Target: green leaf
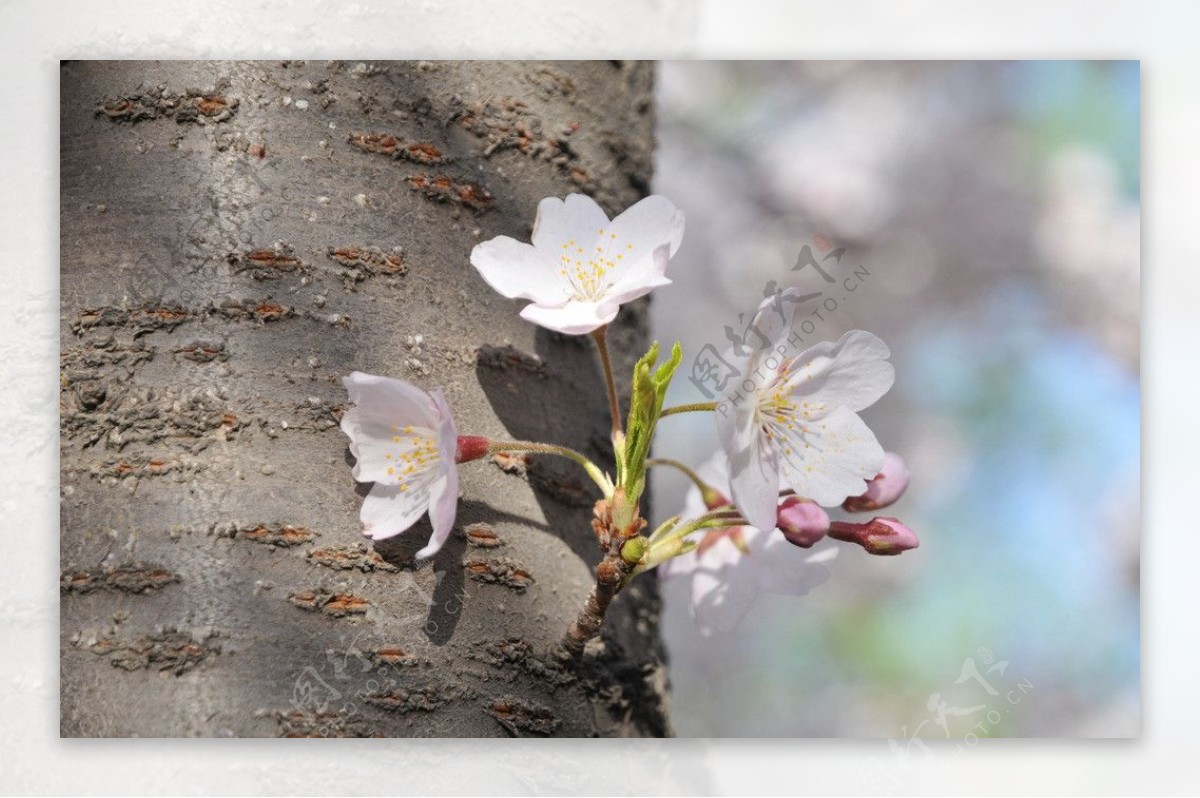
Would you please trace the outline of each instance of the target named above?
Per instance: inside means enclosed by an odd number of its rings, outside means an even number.
[[[667,390],[675,372],[682,360],[682,350],[678,341],[673,345],[670,359],[658,365],[659,344],[655,342],[648,351],[635,365],[632,383],[632,392],[623,457],[623,464],[619,478],[631,502],[636,502],[644,490],[646,462]]]

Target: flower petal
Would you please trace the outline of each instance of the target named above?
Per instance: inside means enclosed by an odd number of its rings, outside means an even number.
[[[565,246],[591,252],[600,234],[599,230],[609,227],[609,217],[591,197],[581,194],[570,194],[563,200],[551,196],[540,201],[531,239],[534,245],[556,264]]]
[[[452,467],[444,475],[433,481],[429,491],[430,502],[429,509],[432,526],[432,533],[427,545],[416,553],[416,559],[424,559],[434,556],[441,548],[452,533],[458,501],[458,479],[457,470]]]
[[[388,471],[401,465],[402,456],[417,449],[419,438],[436,440],[434,429],[438,426],[438,412],[429,396],[415,386],[402,380],[355,372],[343,378],[343,383],[354,406],[344,413],[340,426],[350,440],[350,449],[356,460],[352,472],[357,481],[395,482],[397,475]]]
[[[642,272],[638,273],[626,273],[605,292],[605,301],[609,303],[623,304],[648,294],[655,288],[671,284],[672,280],[660,274],[649,272]],[[663,255],[665,261],[665,249]]]
[[[540,326],[569,335],[578,335],[588,333],[613,320],[617,314],[619,307],[617,303],[601,302],[583,302],[573,300],[560,307],[548,307],[536,304],[527,305],[521,312],[521,317]]]
[[[894,367],[887,360],[891,352],[884,342],[869,332],[856,330],[845,333],[838,342],[825,342],[815,345],[799,355],[789,371],[784,383],[793,395],[801,396],[814,405],[813,417],[839,406],[856,412],[870,406],[890,389],[894,381]]]
[[[764,442],[755,422],[755,408],[745,399],[743,405],[715,414],[721,445],[729,462],[732,499],[742,516],[752,525],[761,529],[774,529],[779,486],[779,463],[775,449]]]
[[[459,480],[455,458],[457,446],[457,429],[443,391],[439,388],[432,391],[430,395],[442,418],[442,424],[440,429],[439,454],[440,476],[431,484],[429,510],[432,527],[432,533],[429,543],[416,554],[418,559],[431,557],[439,551],[452,532],[457,509]]]
[[[669,258],[677,252],[683,236],[685,224],[684,213],[665,197],[660,195],[651,195],[639,201],[614,218],[606,235],[613,236],[609,239],[616,243],[618,251],[632,253],[632,258],[636,261],[649,255],[661,247],[665,247]]]
[[[803,549],[789,543],[780,532],[772,531],[762,535],[760,546],[755,548],[755,540],[749,543],[752,548],[751,557],[759,558],[760,589],[773,593],[787,595],[805,595],[828,580],[830,572],[825,566],[837,556],[839,550],[837,546],[825,541],[816,544],[810,549]]]
[[[844,407],[836,407],[817,420],[796,424],[793,430],[777,425],[772,428],[778,433],[779,461],[784,482],[798,494],[826,507],[839,506],[848,496],[860,496],[866,489],[866,483],[878,473],[884,462],[884,451],[873,433],[857,414]]]
[[[759,593],[760,587],[756,572],[757,566],[739,553],[739,560],[734,564],[706,562],[720,545],[736,550],[732,543],[722,541],[704,556],[693,573],[692,594],[692,614],[702,634],[706,636],[731,632],[752,607]]]
[[[506,236],[500,236],[474,246],[469,260],[487,283],[500,294],[509,298],[524,298],[548,304],[561,303],[571,294],[566,280],[559,274],[559,264],[544,251]]]
[[[400,486],[374,485],[365,500],[361,509],[360,517],[364,525],[364,534],[376,540],[392,537],[410,528],[429,507],[430,496],[429,487],[430,478],[425,476],[407,485],[404,491]]]
[[[757,308],[751,324],[746,328],[747,334],[742,347],[750,347],[751,353],[745,360],[744,372],[748,375],[763,375],[754,377],[759,389],[765,389],[774,380],[779,368],[783,363],[783,353],[787,351],[787,340],[792,331],[792,324],[799,305],[800,291],[795,288],[788,288],[765,298]],[[772,362],[770,357],[777,361],[774,368],[767,368],[761,361]]]

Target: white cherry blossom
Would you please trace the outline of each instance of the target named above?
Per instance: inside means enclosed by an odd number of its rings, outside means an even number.
[[[350,439],[350,449],[356,460],[352,474],[357,481],[374,483],[360,510],[365,535],[377,540],[394,536],[410,528],[424,513],[429,512],[433,532],[427,545],[416,553],[419,559],[434,556],[452,532],[458,497],[458,477],[456,465],[457,432],[450,411],[440,388],[428,393],[403,380],[354,372],[342,380],[354,405],[342,417],[341,428]]]
[[[647,196],[611,221],[597,203],[586,195],[572,194],[562,200],[552,197],[540,201],[530,245],[502,235],[475,246],[470,261],[489,285],[505,297],[532,300],[520,313],[527,321],[572,336],[591,332],[615,319],[620,305],[649,293],[654,288],[672,282],[665,275],[668,259],[676,253],[683,235],[684,214],[662,195]]]
[[[893,385],[894,373],[888,347],[873,334],[858,330],[845,333],[838,342],[822,342],[794,356],[786,355],[796,292],[790,289],[761,303],[754,325],[770,343],[751,352],[742,369],[745,379],[715,408],[720,443],[731,463],[733,502],[748,521],[757,526],[773,525],[780,488],[786,487],[822,506],[835,507],[848,497],[861,495],[884,464],[884,451],[875,436],[857,414],[878,400]]]

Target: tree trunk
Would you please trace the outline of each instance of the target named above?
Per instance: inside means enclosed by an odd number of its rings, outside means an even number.
[[[606,394],[590,339],[555,336],[519,320],[518,305],[493,294],[468,263],[472,246],[499,233],[527,239],[540,197],[587,191],[613,214],[640,198],[650,184],[653,67],[644,63],[261,63],[99,62],[62,65],[62,484],[61,729],[64,736],[342,736],[669,735],[655,581],[641,577],[613,603],[602,638],[578,666],[562,665],[549,654],[586,599],[600,555],[588,524],[595,490],[573,463],[521,458],[464,464],[456,535],[428,565],[412,557],[429,537],[428,521],[374,547],[363,541],[357,516],[365,489],[353,483],[346,439],[337,424],[347,398],[339,378],[355,369],[445,387],[460,433],[542,440],[582,449],[599,462],[608,460]],[[610,337],[621,378],[647,343],[645,302],[625,308]]]

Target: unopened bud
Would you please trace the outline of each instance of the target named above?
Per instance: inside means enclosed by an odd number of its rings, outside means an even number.
[[[884,508],[892,504],[900,498],[908,486],[910,478],[910,472],[903,460],[898,454],[887,452],[881,470],[868,484],[866,492],[859,496],[847,498],[842,505],[845,510],[852,512],[867,512]]]
[[[456,463],[462,463],[480,459],[488,453],[489,440],[485,437],[479,436],[458,436],[456,447]]]
[[[877,517],[866,523],[832,522],[830,526],[829,535],[835,539],[860,545],[869,553],[877,555],[897,555],[904,551],[919,547],[919,540],[913,531],[895,518]]]
[[[777,526],[790,543],[803,548],[808,548],[823,538],[830,528],[830,520],[825,510],[815,503],[796,496],[788,496],[779,504],[777,512]]]
[[[628,540],[622,545],[621,552],[621,556],[629,565],[635,565],[641,560],[647,549],[648,543],[646,538],[639,535]]]

